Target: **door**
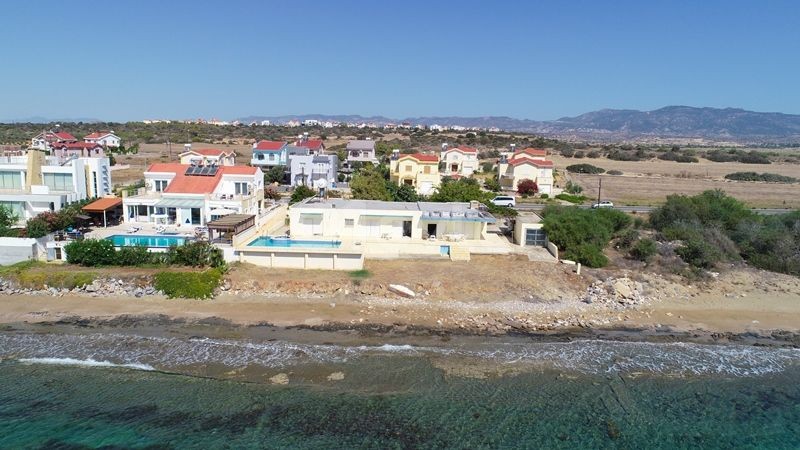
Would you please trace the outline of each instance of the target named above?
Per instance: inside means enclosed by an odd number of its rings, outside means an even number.
[[[437,234],[437,225],[432,223],[431,223],[427,225],[427,232],[429,236],[436,236]]]
[[[412,235],[412,221],[403,221],[402,230],[402,236],[405,237],[411,237]]]
[[[444,245],[440,246],[440,255],[443,256],[449,256],[450,254],[450,246],[448,245]]]

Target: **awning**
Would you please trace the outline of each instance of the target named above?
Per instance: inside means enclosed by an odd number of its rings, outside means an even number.
[[[205,203],[204,199],[174,198],[163,198],[154,204],[155,207],[176,208],[200,208],[204,207]]]
[[[230,214],[207,223],[207,228],[210,230],[220,232],[231,231],[237,234],[255,225],[255,215],[239,214]]]
[[[223,208],[215,208],[210,211],[210,215],[221,216],[231,214],[235,212],[234,210]]]
[[[108,197],[106,198],[101,198],[90,203],[82,207],[82,210],[86,212],[102,212],[110,210],[122,205],[122,199],[117,197]]]

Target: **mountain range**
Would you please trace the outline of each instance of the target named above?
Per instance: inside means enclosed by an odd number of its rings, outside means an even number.
[[[501,116],[473,117],[415,117],[396,119],[381,116],[335,115],[310,114],[289,116],[251,116],[237,119],[244,123],[259,122],[266,119],[274,123],[284,123],[290,120],[314,119],[324,121],[386,124],[407,122],[413,124],[491,128],[496,127],[506,131],[527,132],[568,139],[604,141],[679,140],[704,140],[718,142],[759,143],[800,143],[800,115],[748,111],[743,109],[678,106],[669,106],[651,111],[605,109],[571,117],[565,117],[551,121],[539,121]]]

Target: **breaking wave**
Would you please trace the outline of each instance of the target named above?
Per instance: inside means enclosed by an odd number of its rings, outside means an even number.
[[[503,342],[488,341],[480,344],[431,346],[422,346],[387,344],[376,346],[358,346],[309,344],[280,341],[259,342],[204,338],[151,337],[115,334],[60,335],[52,334],[0,333],[0,358],[11,358],[30,363],[83,365],[89,367],[125,367],[144,370],[168,370],[192,365],[217,364],[235,368],[254,366],[277,368],[309,363],[342,363],[364,357],[425,357],[488,360],[496,364],[539,364],[561,370],[595,374],[615,374],[646,373],[676,375],[710,375],[755,376],[780,372],[800,365],[800,349],[789,349],[726,345],[706,345],[687,343],[640,343],[584,340],[561,343]]]

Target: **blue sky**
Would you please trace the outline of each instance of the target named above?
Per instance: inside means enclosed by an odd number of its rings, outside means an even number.
[[[498,115],[545,120],[606,108],[652,109],[677,104],[800,113],[800,2],[794,1],[456,1],[240,1],[210,2],[161,0],[115,1],[6,1],[0,31],[0,119],[42,116],[53,118],[92,117],[109,120],[211,117],[229,119],[250,115],[275,115],[308,113],[382,115],[397,118],[428,115],[490,116]]]

